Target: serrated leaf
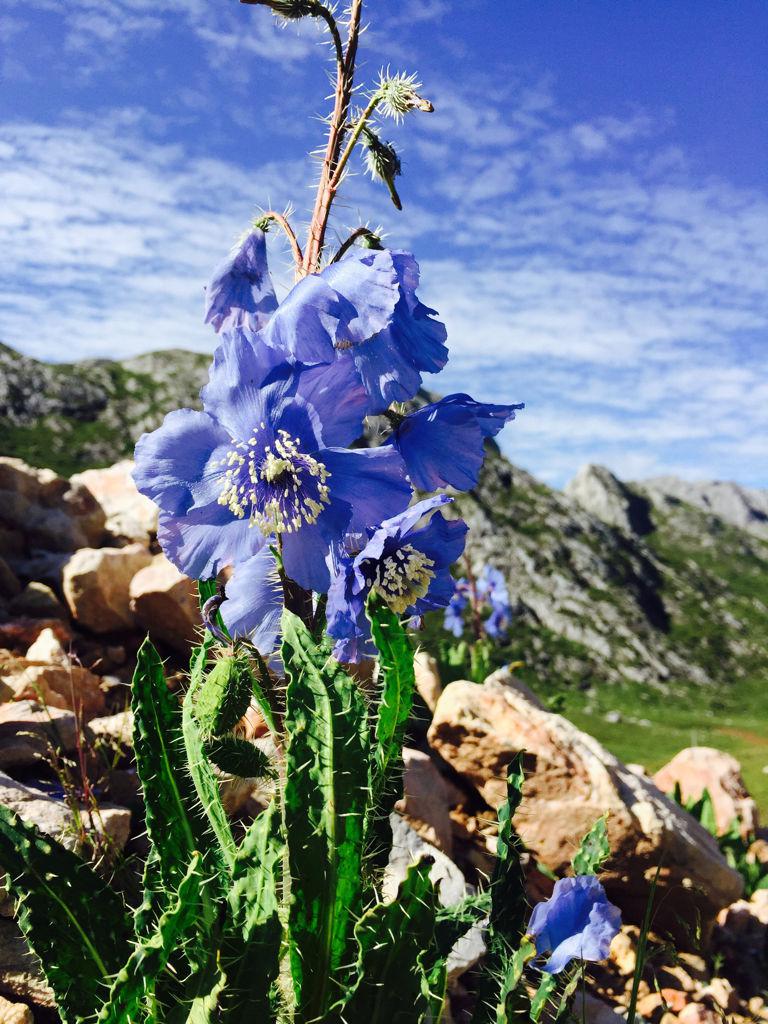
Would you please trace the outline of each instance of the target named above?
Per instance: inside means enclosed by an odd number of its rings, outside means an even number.
[[[134,747],[137,769],[144,795],[147,832],[159,857],[158,866],[164,887],[171,892],[178,888],[196,851],[201,853],[208,869],[223,876],[225,871],[223,858],[207,819],[202,812],[195,787],[189,774],[182,731],[182,715],[177,700],[167,689],[161,658],[149,640],[145,640],[138,652],[132,691],[132,705],[134,716]]]
[[[154,930],[136,945],[127,962],[114,979],[108,998],[98,1017],[98,1024],[152,1024],[156,1018],[152,1006],[154,992],[158,979],[167,966],[171,956],[195,923],[196,917],[201,913],[200,890],[203,880],[200,868],[200,857],[195,855],[171,905],[160,917]]]
[[[579,848],[572,861],[573,870],[575,875],[595,875],[610,856],[611,851],[607,831],[607,819],[604,814],[595,823],[581,841]]]
[[[421,1019],[429,1005],[428,979],[424,975],[422,955],[433,946],[438,899],[430,879],[431,861],[424,860],[410,866],[393,902],[379,904],[366,912],[356,925],[354,932],[358,947],[358,955],[350,991],[329,1017],[327,1021],[372,1024],[410,1024]]]
[[[296,997],[298,1022],[322,1017],[337,994],[335,980],[338,970],[348,959],[352,927],[361,907],[363,823],[367,800],[369,737],[365,702],[356,685],[333,659],[326,641],[316,642],[304,623],[288,610],[284,614],[282,655],[288,678],[285,719],[287,775],[284,792],[285,822],[291,885],[288,925],[291,968]]]
[[[19,900],[18,919],[22,931],[41,963],[44,974],[55,994],[60,1014],[65,1024],[76,1024],[93,1018],[101,1005],[110,977],[122,966],[130,952],[131,922],[122,900],[83,860],[6,808],[0,806],[0,863],[8,875],[7,884],[10,894]]]

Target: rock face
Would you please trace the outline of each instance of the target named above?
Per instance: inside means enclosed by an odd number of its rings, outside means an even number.
[[[710,747],[690,747],[681,751],[654,775],[654,783],[665,793],[673,792],[676,783],[680,783],[681,795],[684,800],[698,800],[706,788],[712,798],[718,831],[724,834],[736,818],[740,821],[742,834],[746,836],[755,832],[758,826],[758,811],[755,802],[748,793],[741,774],[741,766],[735,758],[728,754]]]
[[[130,605],[129,587],[134,574],[152,563],[152,556],[144,546],[138,543],[122,548],[80,548],[63,567],[63,592],[72,615],[79,624],[97,634],[134,629],[136,621]]]
[[[588,463],[581,468],[573,479],[566,485],[565,494],[578,505],[602,521],[627,533],[641,536],[650,532],[653,527],[650,515],[650,504],[648,500],[634,493],[622,483],[606,468]]]
[[[45,709],[29,699],[0,704],[0,768],[27,766],[37,764],[51,746],[60,748],[64,752],[71,752],[75,749],[77,729],[76,717],[72,712],[52,707]]]
[[[154,640],[162,640],[183,652],[200,637],[201,623],[196,584],[177,570],[163,555],[157,555],[150,564],[139,570],[130,581],[129,592],[131,609],[139,623],[147,629]]]
[[[103,469],[89,469],[72,476],[71,481],[80,485],[90,492],[104,511],[106,517],[105,528],[113,538],[146,542],[157,532],[158,513],[157,506],[137,490],[131,475],[134,463],[130,460],[123,460]]]
[[[735,526],[753,533],[768,540],[768,491],[747,488],[731,482],[716,481],[710,482],[691,482],[672,476],[660,476],[642,481],[639,485],[658,502],[668,503],[672,500],[693,505]]]
[[[662,914],[674,931],[676,917],[698,912],[704,922],[712,922],[718,911],[739,897],[743,884],[740,876],[728,866],[712,837],[692,818],[660,793],[650,781],[632,772],[594,740],[560,716],[548,712],[510,675],[501,671],[482,684],[454,682],[443,691],[427,738],[437,753],[475,786],[488,805],[497,809],[505,798],[505,768],[514,754],[525,749],[528,768],[522,803],[515,820],[524,842],[542,864],[559,873],[567,867],[580,840],[598,817],[607,812],[613,865],[604,876],[607,891],[616,893],[628,920],[640,921],[648,898],[650,874],[663,858],[658,886],[669,895],[658,898]]]

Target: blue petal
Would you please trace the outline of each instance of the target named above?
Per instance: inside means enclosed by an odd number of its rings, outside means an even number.
[[[212,323],[217,332],[225,328],[245,326],[259,331],[267,322],[278,306],[268,269],[265,239],[265,233],[259,229],[252,229],[231,256],[217,267],[206,289],[205,322]]]
[[[368,412],[369,401],[358,372],[350,360],[342,359],[329,364],[304,369],[298,376],[296,384],[296,394],[313,408],[321,425],[323,447],[348,445],[363,435],[363,420]]]
[[[436,569],[447,568],[459,559],[464,550],[468,528],[462,520],[448,520],[440,513],[436,513],[426,527],[410,534],[409,542],[434,562]]]
[[[405,478],[404,468],[401,458],[391,447],[349,450],[336,448],[326,449],[316,454],[330,472],[329,485],[334,496],[348,502],[354,511],[349,527],[350,532],[361,533],[400,511],[408,504],[412,494],[410,486]]]
[[[325,594],[331,584],[327,560],[330,553],[340,542],[348,527],[352,511],[348,503],[338,500],[332,493],[330,505],[324,509],[314,524],[302,524],[295,532],[282,534],[282,553],[285,570],[288,576],[304,588]]]
[[[248,638],[264,657],[269,657],[275,649],[283,603],[283,592],[274,556],[266,544],[260,552],[253,557],[238,563],[232,578],[226,584],[226,600],[221,607],[221,613],[232,638]]]
[[[195,509],[182,516],[176,516],[161,512],[158,527],[158,541],[164,553],[181,572],[193,579],[209,579],[215,577],[224,566],[238,564],[256,554],[264,544],[264,538],[260,530],[249,528],[249,521],[234,518],[229,510],[218,504],[214,504],[201,509]]]
[[[395,431],[392,442],[402,454],[412,481],[419,490],[433,490],[449,486],[460,490],[468,490],[475,486],[484,457],[484,438],[495,436],[522,405],[503,406],[478,403],[465,394],[455,394],[420,409],[405,418]]]
[[[204,506],[216,501],[221,491],[221,474],[220,463],[229,449],[230,441],[228,433],[209,414],[186,409],[170,412],[157,430],[141,436],[136,446],[133,478],[139,490],[154,501],[163,511],[181,516],[191,508]]]
[[[334,361],[336,348],[364,342],[374,333],[381,330],[391,319],[397,299],[396,277],[390,254],[385,252],[371,253],[363,260],[351,259],[327,268],[319,275],[309,275],[295,285],[261,334],[264,343],[282,354],[284,358],[309,364]]]

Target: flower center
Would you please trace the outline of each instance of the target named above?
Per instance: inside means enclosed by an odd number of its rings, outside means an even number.
[[[265,535],[294,532],[304,524],[313,524],[330,501],[329,488],[326,482],[331,475],[323,463],[299,450],[300,438],[292,438],[286,430],[279,430],[273,443],[266,445],[258,438],[262,424],[247,441],[236,443],[223,461],[227,465],[222,490],[217,502],[228,507],[236,518],[249,518],[251,525],[256,524]]]
[[[406,544],[393,553],[378,562],[372,588],[389,606],[396,614],[401,614],[418,599],[425,596],[435,575],[432,570],[435,562],[409,544]]]

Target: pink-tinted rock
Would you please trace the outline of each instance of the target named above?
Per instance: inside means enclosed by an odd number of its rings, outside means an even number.
[[[95,633],[107,633],[135,628],[137,624],[130,602],[130,584],[133,577],[142,569],[151,564],[153,557],[142,544],[134,544],[121,548],[83,548],[75,552],[63,568],[63,592],[71,613],[79,624]]]
[[[26,700],[35,701],[49,707],[75,711],[86,720],[104,714],[106,706],[100,677],[79,665],[73,664],[69,665],[53,664],[47,665],[27,664],[23,669],[3,676],[3,680],[12,692],[12,700]]]
[[[422,699],[430,711],[434,711],[442,689],[437,660],[425,651],[418,651],[415,656],[414,665],[416,688]]]
[[[106,468],[87,470],[72,477],[70,483],[81,485],[94,497],[106,515],[106,529],[114,537],[146,543],[157,532],[158,512],[157,506],[137,490],[131,475],[134,463],[129,460],[124,460]]]
[[[707,788],[712,799],[718,831],[722,833],[728,830],[735,818],[740,819],[743,835],[754,833],[758,826],[758,813],[756,804],[747,791],[742,777],[740,763],[729,754],[711,747],[690,747],[681,751],[655,774],[654,781],[663,792],[671,793],[679,782],[683,800],[698,800]]]
[[[613,900],[621,906],[627,921],[641,921],[649,894],[649,881],[660,860],[658,914],[671,929],[679,928],[679,919],[695,920],[698,913],[706,928],[720,909],[739,896],[744,886],[740,875],[729,867],[712,836],[642,776],[633,773],[591,737],[560,716],[548,712],[518,680],[502,670],[481,685],[462,681],[449,684],[440,697],[427,738],[435,751],[474,786],[492,808],[498,808],[506,797],[506,767],[514,754],[525,750],[526,776],[523,801],[514,820],[525,844],[545,866],[558,873],[565,871],[581,838],[601,815],[608,813],[608,831],[613,855],[603,879]]]
[[[131,580],[129,590],[132,610],[138,622],[148,630],[153,640],[162,640],[178,650],[185,651],[201,636],[201,621],[196,583],[185,576],[162,555],[157,555],[150,564],[139,570]]]
[[[404,797],[397,803],[397,809],[426,841],[451,856],[453,845],[452,825],[449,810],[462,797],[449,782],[443,778],[429,755],[417,750],[405,747],[403,751],[404,772],[403,783]]]

